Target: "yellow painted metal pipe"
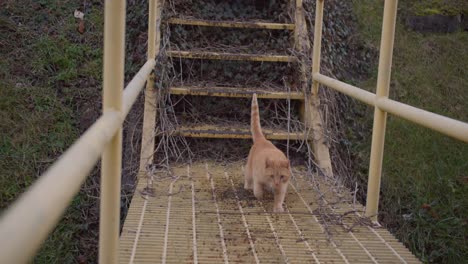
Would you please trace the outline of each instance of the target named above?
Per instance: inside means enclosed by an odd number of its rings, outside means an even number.
[[[463,122],[430,112],[392,100],[385,98],[380,98],[376,100],[376,106],[381,110],[400,117],[407,120],[431,129],[454,138],[468,143],[468,123]]]
[[[99,263],[118,263],[118,245],[120,218],[120,199],[121,177],[122,155],[122,127],[120,127],[110,142],[106,147],[102,156],[101,177],[100,213],[99,252]],[[126,0],[106,0],[105,5],[104,38],[104,58],[103,81],[103,111],[105,113],[111,109],[122,111],[122,97],[124,82],[125,38],[125,26],[126,4]]]
[[[140,93],[148,77],[154,68],[155,64],[155,59],[149,59],[138,72],[129,83],[123,93],[123,108],[122,106],[124,116],[126,116],[130,110],[133,104]]]
[[[377,221],[378,208],[381,177],[384,147],[387,113],[378,107],[375,107],[370,162],[366,209],[365,215],[375,221]],[[390,83],[393,49],[397,11],[397,0],[385,0],[380,53],[377,86],[376,93],[377,99],[388,97]]]
[[[61,216],[100,157],[106,145],[116,133],[124,120],[119,112],[109,110],[102,116],[36,181],[4,214],[0,220],[0,263],[28,263],[58,222]]]
[[[4,214],[0,220],[0,263],[20,263],[27,262],[33,255],[54,227],[67,207],[71,199],[78,191],[80,186],[102,154],[106,145],[116,133],[121,126],[126,115],[135,101],[144,84],[144,80],[148,74],[148,68],[152,68],[155,60],[150,60],[141,69],[124,90],[124,105],[122,113],[109,109],[55,162],[53,166],[40,176],[39,180],[16,202]]]
[[[367,104],[371,106],[375,106],[382,110],[407,120],[454,138],[468,143],[468,123],[467,123],[453,119],[418,108],[383,97],[378,98],[375,94],[354,86],[326,76],[317,73],[312,76],[313,78],[323,85],[336,90],[351,97]]]
[[[376,95],[372,93],[351,85],[345,83],[335,79],[326,76],[316,72],[313,76],[314,80],[326,86],[334,89],[340,92],[349,96],[365,103],[374,107]]]
[[[149,4],[148,11],[149,11],[148,16],[148,32],[147,53],[147,59],[155,59],[156,51],[156,29],[157,19],[156,21],[158,4],[159,1],[155,0],[149,0],[148,3]]]
[[[314,31],[313,56],[312,59],[312,74],[318,73],[320,72],[321,54],[322,35],[323,19],[324,0],[317,0],[316,3],[315,26]],[[313,79],[312,90],[312,94],[317,96],[319,88],[319,82]]]

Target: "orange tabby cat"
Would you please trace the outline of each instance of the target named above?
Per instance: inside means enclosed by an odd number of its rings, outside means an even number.
[[[262,200],[264,189],[272,190],[274,194],[274,203],[273,212],[283,212],[283,204],[286,193],[289,180],[291,176],[290,171],[290,164],[284,153],[277,148],[268,140],[263,135],[260,124],[259,110],[256,93],[252,98],[251,117],[251,130],[254,143],[250,151],[245,171],[245,189],[253,189],[255,197]]]

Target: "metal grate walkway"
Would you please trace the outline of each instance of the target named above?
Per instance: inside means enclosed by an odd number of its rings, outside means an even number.
[[[251,193],[243,189],[242,164],[238,163],[223,166],[212,163],[199,163],[195,164],[173,167],[171,173],[156,173],[151,179],[142,174],[123,228],[120,241],[120,263],[127,263],[376,263],[420,263],[417,259],[385,229],[368,227],[354,211],[363,209],[361,205],[353,206],[352,196],[343,192],[337,193],[326,182],[315,177],[315,182],[305,178],[305,173],[295,167],[294,174],[296,179],[289,187],[284,214],[271,214],[272,204],[270,200],[257,201]],[[325,195],[328,201],[336,200],[341,202],[318,205],[319,195]]]

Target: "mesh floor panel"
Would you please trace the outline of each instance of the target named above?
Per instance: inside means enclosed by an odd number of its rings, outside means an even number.
[[[316,176],[313,179],[299,168],[294,168],[295,181],[291,181],[285,201],[285,212],[280,214],[272,214],[272,196],[262,201],[256,200],[252,193],[243,189],[242,163],[222,165],[209,162],[186,165],[176,165],[171,168],[171,173],[156,172],[150,179],[147,175],[141,175],[122,232],[120,242],[120,263],[421,263],[418,259],[386,230],[380,227],[372,227],[359,215],[363,209],[362,205],[353,202],[352,195],[343,189],[334,187],[324,179]]]

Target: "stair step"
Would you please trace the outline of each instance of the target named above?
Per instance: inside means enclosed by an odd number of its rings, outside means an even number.
[[[296,57],[291,56],[279,55],[263,55],[255,54],[233,53],[224,53],[204,51],[183,51],[169,50],[167,52],[168,56],[177,58],[200,59],[228,60],[253,61],[276,62],[293,62],[297,60]]]
[[[232,128],[227,125],[226,126],[216,125],[190,125],[188,126],[181,126],[174,134],[186,137],[201,138],[219,138],[242,139],[247,139],[251,138],[251,132],[249,127],[242,128],[236,127],[237,128]],[[263,132],[267,139],[272,140],[286,140],[288,139],[288,132],[284,130],[279,130],[263,129]],[[289,140],[302,140],[305,138],[305,134],[301,132],[302,133],[291,132],[289,135]]]
[[[304,94],[301,92],[283,92],[267,90],[259,88],[250,88],[228,87],[224,87],[214,86],[210,87],[188,86],[182,86],[178,87],[170,87],[170,94],[181,95],[188,95],[205,96],[222,97],[245,98],[250,98],[255,92],[259,98],[270,99],[283,99],[300,100],[304,100]]]
[[[295,30],[295,24],[270,23],[266,22],[253,22],[255,21],[248,22],[226,21],[205,20],[199,19],[170,18],[168,21],[170,24],[185,25],[201,26],[214,27],[240,28],[266,29],[279,30]]]

